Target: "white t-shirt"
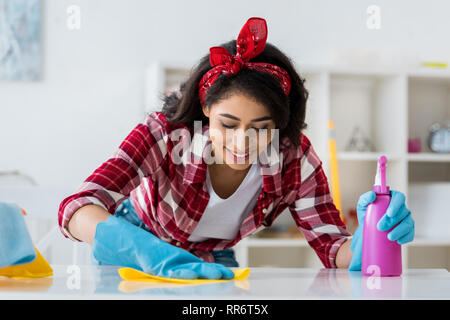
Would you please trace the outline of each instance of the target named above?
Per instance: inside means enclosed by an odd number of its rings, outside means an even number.
[[[251,166],[244,179],[235,192],[229,197],[225,199],[220,198],[215,192],[212,186],[208,169],[206,179],[207,187],[210,197],[208,204],[201,218],[193,232],[187,240],[194,242],[200,242],[212,238],[226,239],[230,240],[234,239],[240,228],[244,219],[253,209],[257,201],[257,196],[261,191],[263,178],[260,171],[260,165],[256,160]]]

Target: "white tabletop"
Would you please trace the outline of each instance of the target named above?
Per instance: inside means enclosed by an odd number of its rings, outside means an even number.
[[[163,299],[167,300],[180,299],[190,300],[205,299],[273,299],[388,299],[450,299],[450,273],[444,269],[412,269],[404,270],[402,276],[381,278],[362,276],[360,272],[350,271],[343,269],[268,268],[251,268],[249,277],[245,280],[200,285],[156,284],[122,280],[118,274],[116,266],[75,266],[53,265],[54,277],[21,280],[4,278],[0,277],[0,299]]]

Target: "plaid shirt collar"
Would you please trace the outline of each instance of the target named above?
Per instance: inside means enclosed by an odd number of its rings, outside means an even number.
[[[196,183],[205,183],[207,169],[207,165],[213,161],[211,157],[211,141],[209,133],[209,124],[204,124],[202,128],[195,133],[190,146],[188,155],[185,159],[189,158],[189,161],[184,160],[185,170],[183,176],[183,183],[189,184]],[[262,189],[264,192],[278,196],[282,196],[282,180],[281,178],[283,158],[282,147],[280,147],[279,157],[275,156],[274,161],[270,163],[264,151],[257,159],[261,169],[261,174],[263,177]],[[205,155],[204,157],[200,155]]]

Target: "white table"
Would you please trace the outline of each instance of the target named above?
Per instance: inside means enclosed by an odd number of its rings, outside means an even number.
[[[291,300],[302,299],[450,299],[450,273],[444,269],[414,269],[404,270],[403,275],[399,277],[379,278],[362,276],[360,272],[349,271],[344,269],[265,268],[252,268],[249,276],[246,280],[200,285],[161,284],[157,285],[143,282],[123,281],[118,274],[116,266],[75,266],[53,265],[54,277],[20,280],[0,278],[0,299],[159,299],[170,300],[179,299],[188,300],[211,299],[244,299],[248,300],[257,299],[287,299]]]

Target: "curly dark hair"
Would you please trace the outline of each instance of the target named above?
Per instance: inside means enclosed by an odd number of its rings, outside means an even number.
[[[300,77],[290,59],[275,46],[267,42],[264,51],[248,62],[263,62],[276,65],[287,71],[291,79],[291,88],[289,96],[285,95],[278,80],[268,73],[244,68],[234,75],[227,75],[221,74],[207,91],[204,104],[208,107],[237,93],[244,94],[265,106],[269,111],[279,132],[280,139],[287,136],[294,147],[298,147],[300,142],[300,132],[308,127],[305,121],[306,104],[309,94],[304,85],[305,80]],[[188,79],[180,85],[180,92],[174,92],[162,98],[163,102],[162,112],[171,124],[183,124],[189,127],[193,126],[194,121],[209,121],[203,113],[198,92],[198,84],[205,73],[212,68],[208,53],[199,62],[196,66],[191,69]],[[236,55],[236,40],[232,40],[221,45],[232,54]]]

